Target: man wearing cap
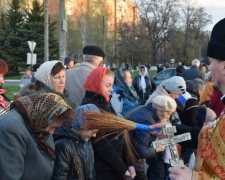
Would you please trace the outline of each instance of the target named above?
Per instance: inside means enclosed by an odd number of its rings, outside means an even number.
[[[69,57],[66,57],[64,61],[64,65],[66,66],[66,69],[72,69],[73,68],[75,63],[73,59],[72,58],[68,56]]]
[[[90,46],[85,46],[83,49],[83,62],[77,67],[72,69],[68,69],[66,72],[66,86],[64,86],[68,89],[69,95],[73,103],[71,107],[75,108],[80,105],[85,94],[85,91],[83,87],[84,82],[86,78],[92,70],[98,67],[102,66],[103,60],[105,56],[105,55],[104,51],[100,48],[96,46],[92,45],[88,45]]]
[[[225,116],[223,111],[219,118],[206,126],[204,126],[200,129],[192,127],[181,126],[177,126],[177,131],[179,134],[184,132],[188,130],[191,134],[192,139],[184,144],[188,146],[193,148],[197,148],[197,152],[195,166],[193,171],[186,167],[182,169],[175,167],[169,168],[171,180],[181,180],[179,179],[187,180],[194,179],[198,180],[219,179],[225,179],[225,130],[224,132],[225,124]],[[213,81],[213,85],[215,86],[224,94],[221,99],[225,105],[225,19],[221,19],[214,27],[212,31],[210,40],[208,44],[207,55],[209,58],[210,63],[209,70],[211,70],[212,77]],[[152,128],[160,127],[162,128],[164,124],[157,124],[151,127]]]

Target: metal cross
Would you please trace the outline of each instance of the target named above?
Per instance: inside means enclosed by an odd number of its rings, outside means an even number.
[[[162,129],[165,136],[167,136],[167,139],[160,140],[156,141],[153,142],[153,148],[155,149],[164,146],[169,145],[170,150],[171,154],[171,157],[170,162],[171,166],[184,167],[184,163],[183,160],[179,159],[179,155],[177,149],[176,143],[182,142],[183,141],[190,140],[191,138],[190,133],[185,133],[180,135],[174,136],[174,133],[176,133],[176,127],[171,125],[170,123],[165,125],[165,128]]]

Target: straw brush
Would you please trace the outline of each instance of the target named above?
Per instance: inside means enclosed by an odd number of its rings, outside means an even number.
[[[84,130],[97,129],[100,131],[106,132],[110,131],[119,130],[125,130],[123,129],[132,130],[153,131],[161,132],[160,131],[160,129],[152,129],[147,125],[140,124],[117,116],[111,113],[108,113],[104,111],[100,113],[98,112],[88,111],[81,114],[88,120],[83,124],[83,128]]]

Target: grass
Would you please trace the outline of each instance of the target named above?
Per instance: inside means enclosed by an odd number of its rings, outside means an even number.
[[[8,75],[4,76],[5,81],[6,80],[10,79],[15,80],[20,80],[23,75],[22,73],[21,75],[13,76],[6,76]]]
[[[6,96],[11,100],[15,99],[14,98],[14,93],[18,92],[19,91],[18,86],[4,86],[3,84],[3,89],[6,89],[7,91]],[[21,76],[23,75],[18,75],[20,76],[5,76],[6,81],[8,79],[21,79]],[[131,74],[133,80],[134,78],[134,77],[138,75],[139,71],[137,71],[136,70],[132,73]],[[155,75],[156,73],[156,71],[148,71],[151,76]]]
[[[14,98],[14,93],[18,92],[19,91],[18,86],[3,86],[3,89],[6,89],[7,91],[5,95],[11,100],[15,99]]]
[[[132,79],[135,79],[133,78],[139,74],[139,73],[140,72],[136,70],[132,73],[131,74]],[[156,74],[156,70],[150,70],[152,71],[149,70],[148,72],[150,76],[152,76]]]

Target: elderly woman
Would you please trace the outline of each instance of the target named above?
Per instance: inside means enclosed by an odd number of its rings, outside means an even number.
[[[16,179],[31,180],[49,179],[52,177],[54,161],[56,157],[54,150],[54,144],[52,135],[55,129],[62,125],[64,123],[70,125],[72,109],[64,102],[60,96],[52,93],[33,93],[32,95],[26,96],[14,101],[11,105],[12,110],[0,118],[0,135],[1,139],[0,144],[0,179],[12,180]]]
[[[116,137],[112,135],[104,138],[97,142],[93,144],[95,155],[95,159],[96,179],[101,180],[118,180],[129,179],[132,174],[133,179],[135,175],[135,170],[131,163],[126,158],[127,154],[126,150],[122,150],[123,139],[119,138],[114,138]],[[83,98],[82,104],[94,104],[99,108],[111,113],[116,114],[110,102],[111,96],[112,91],[113,91],[112,87],[114,82],[114,74],[115,73],[104,67],[98,67],[93,70],[87,77],[84,84],[85,91],[86,89],[84,100]]]
[[[90,139],[91,137],[95,137],[98,130],[97,129],[89,130],[83,130],[82,126],[85,121],[89,121],[81,115],[85,112],[90,111],[101,112],[95,105],[91,104],[86,104],[88,105],[83,105],[78,107],[76,113],[72,127],[62,126],[54,133],[54,137],[56,149],[56,153],[57,157],[54,166],[54,170],[53,175],[51,179],[54,180],[60,179],[87,180],[94,180],[95,178],[94,157],[94,153]]]
[[[148,163],[149,163],[149,167],[148,171],[150,175],[149,176],[150,179],[158,179],[156,180],[164,179],[166,173],[165,173],[163,157],[163,152],[165,149],[165,147],[154,149],[151,144],[157,138],[148,132],[137,130],[130,132],[136,143],[134,145],[135,148],[141,161],[137,164],[135,168],[137,174],[135,180],[146,180],[148,179],[144,171],[144,164],[143,159],[147,159]],[[128,114],[125,118],[141,124],[150,125],[160,122],[167,122],[170,118],[171,114],[175,111],[177,106],[175,100],[167,96],[159,95],[152,99],[152,102],[133,111]]]
[[[53,60],[55,61],[49,61],[42,64],[37,71],[34,77],[36,78],[36,81],[34,87],[30,86],[31,87],[26,87],[20,92],[21,96],[27,95],[27,94],[35,92],[36,91],[29,91],[32,90],[27,88],[32,88],[37,91],[43,93],[54,93],[62,97],[65,102],[70,106],[72,105],[72,103],[71,99],[70,99],[67,91],[65,88],[65,80],[66,82],[65,75],[65,68],[61,61]]]
[[[113,87],[112,98],[112,105],[118,116],[123,117],[126,112],[138,105],[138,100],[139,98],[134,90],[132,86],[132,80],[130,72],[126,69],[122,70],[122,68],[119,68],[119,69],[115,71],[115,79]]]
[[[9,111],[10,104],[10,100],[6,97],[5,92],[6,94],[6,90],[2,89],[0,89],[0,116],[1,116]],[[6,75],[8,71],[8,67],[4,60],[2,59],[0,59],[0,85],[1,87],[4,83],[4,75]]]

